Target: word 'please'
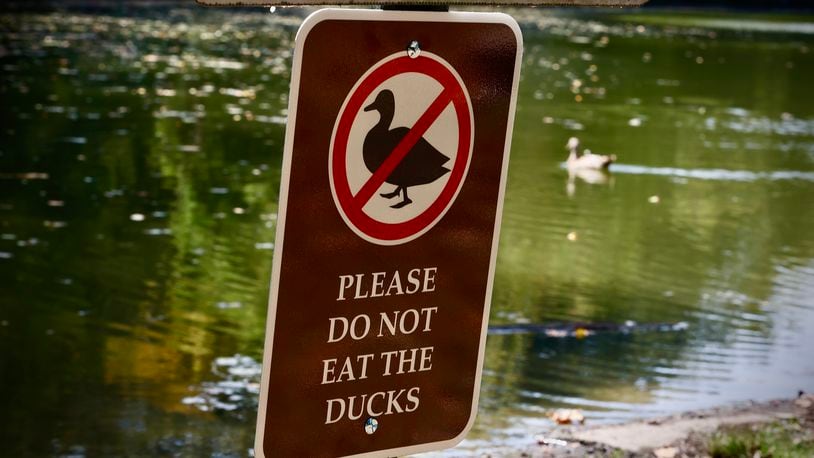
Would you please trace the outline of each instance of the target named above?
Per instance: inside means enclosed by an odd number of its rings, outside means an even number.
[[[392,272],[379,272],[342,275],[338,277],[339,288],[336,301],[342,301],[348,298],[359,299],[430,292],[435,291],[436,266],[426,268],[416,268],[408,271],[406,275],[397,270]]]

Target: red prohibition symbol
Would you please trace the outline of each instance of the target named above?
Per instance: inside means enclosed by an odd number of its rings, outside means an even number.
[[[395,245],[408,242],[422,235],[434,226],[450,208],[458,194],[466,177],[471,159],[474,135],[472,103],[460,77],[448,63],[438,56],[424,51],[417,57],[408,57],[404,51],[382,59],[364,74],[347,96],[334,126],[329,155],[329,173],[332,193],[339,212],[346,223],[357,235],[370,242],[382,245]],[[436,86],[440,86],[440,92],[428,106],[419,108],[420,115],[413,125],[391,129],[387,134],[397,137],[384,152],[372,152],[383,155],[373,169],[370,164],[368,139],[365,140],[365,167],[360,167],[361,161],[348,161],[352,157],[362,157],[358,142],[354,145],[349,141],[361,110],[370,111],[373,106],[379,107],[382,93],[389,92],[392,106],[392,91],[382,89],[391,79],[411,74],[417,75]],[[432,189],[421,211],[405,219],[388,220],[385,214],[392,215],[411,202],[407,195],[408,187],[399,185],[398,175],[403,176],[405,168],[427,167],[427,162],[440,164],[436,168],[447,182]],[[451,104],[453,115],[447,117],[456,128],[448,128],[439,135],[454,137],[452,150],[443,152],[444,157],[423,138]],[[371,199],[392,198],[403,193],[402,202],[388,207],[383,211],[366,208]],[[348,177],[360,175],[364,177],[354,187]],[[394,192],[382,193],[386,183],[397,186]],[[351,170],[349,162],[365,170]],[[441,167],[441,163],[454,153],[454,157]],[[376,103],[370,104],[371,97],[377,94]],[[423,150],[433,150],[430,156]],[[400,110],[397,102],[394,109]]]

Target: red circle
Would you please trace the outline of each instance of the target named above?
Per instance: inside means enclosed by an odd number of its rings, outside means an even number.
[[[416,58],[402,56],[385,62],[368,74],[348,97],[344,109],[338,118],[332,143],[332,160],[330,165],[332,174],[335,200],[350,224],[371,238],[386,242],[398,242],[421,232],[437,221],[446,210],[458,191],[466,172],[471,150],[472,138],[471,114],[467,94],[456,76],[443,63],[423,55]],[[347,179],[346,166],[347,144],[353,122],[364,102],[373,91],[390,78],[406,72],[421,73],[434,79],[442,85],[443,89],[450,92],[458,123],[458,150],[447,183],[433,203],[420,214],[409,220],[398,223],[387,223],[372,218],[363,211],[364,203],[360,206],[356,205]]]

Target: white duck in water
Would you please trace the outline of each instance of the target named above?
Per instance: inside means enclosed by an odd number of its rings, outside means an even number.
[[[570,149],[570,153],[567,159],[566,163],[568,170],[576,170],[591,169],[596,170],[607,169],[611,163],[616,160],[616,155],[603,155],[593,154],[590,150],[586,149],[581,157],[577,151],[579,147],[580,143],[579,139],[575,137],[571,137],[566,145],[566,149]]]

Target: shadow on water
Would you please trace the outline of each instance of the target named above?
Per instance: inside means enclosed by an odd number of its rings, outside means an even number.
[[[529,441],[530,432],[552,428],[546,412],[564,406],[583,409],[591,424],[735,401],[791,395],[797,388],[814,389],[814,367],[805,352],[814,345],[809,329],[814,326],[814,206],[814,111],[809,89],[814,37],[803,21],[752,15],[709,21],[692,15],[518,11],[526,43],[478,420],[467,440],[450,454],[468,454]],[[178,8],[162,14],[84,15],[1,15],[0,138],[0,335],[0,443],[13,456],[177,455],[246,456],[252,444],[257,386],[265,320],[293,37],[300,20],[296,16]],[[571,176],[561,166],[568,137],[579,136],[590,149],[620,157],[608,176]],[[576,332],[573,323],[630,323],[687,323],[679,330],[646,329],[642,332]],[[556,321],[574,332],[545,332]],[[543,332],[497,332],[501,329],[524,328]]]

